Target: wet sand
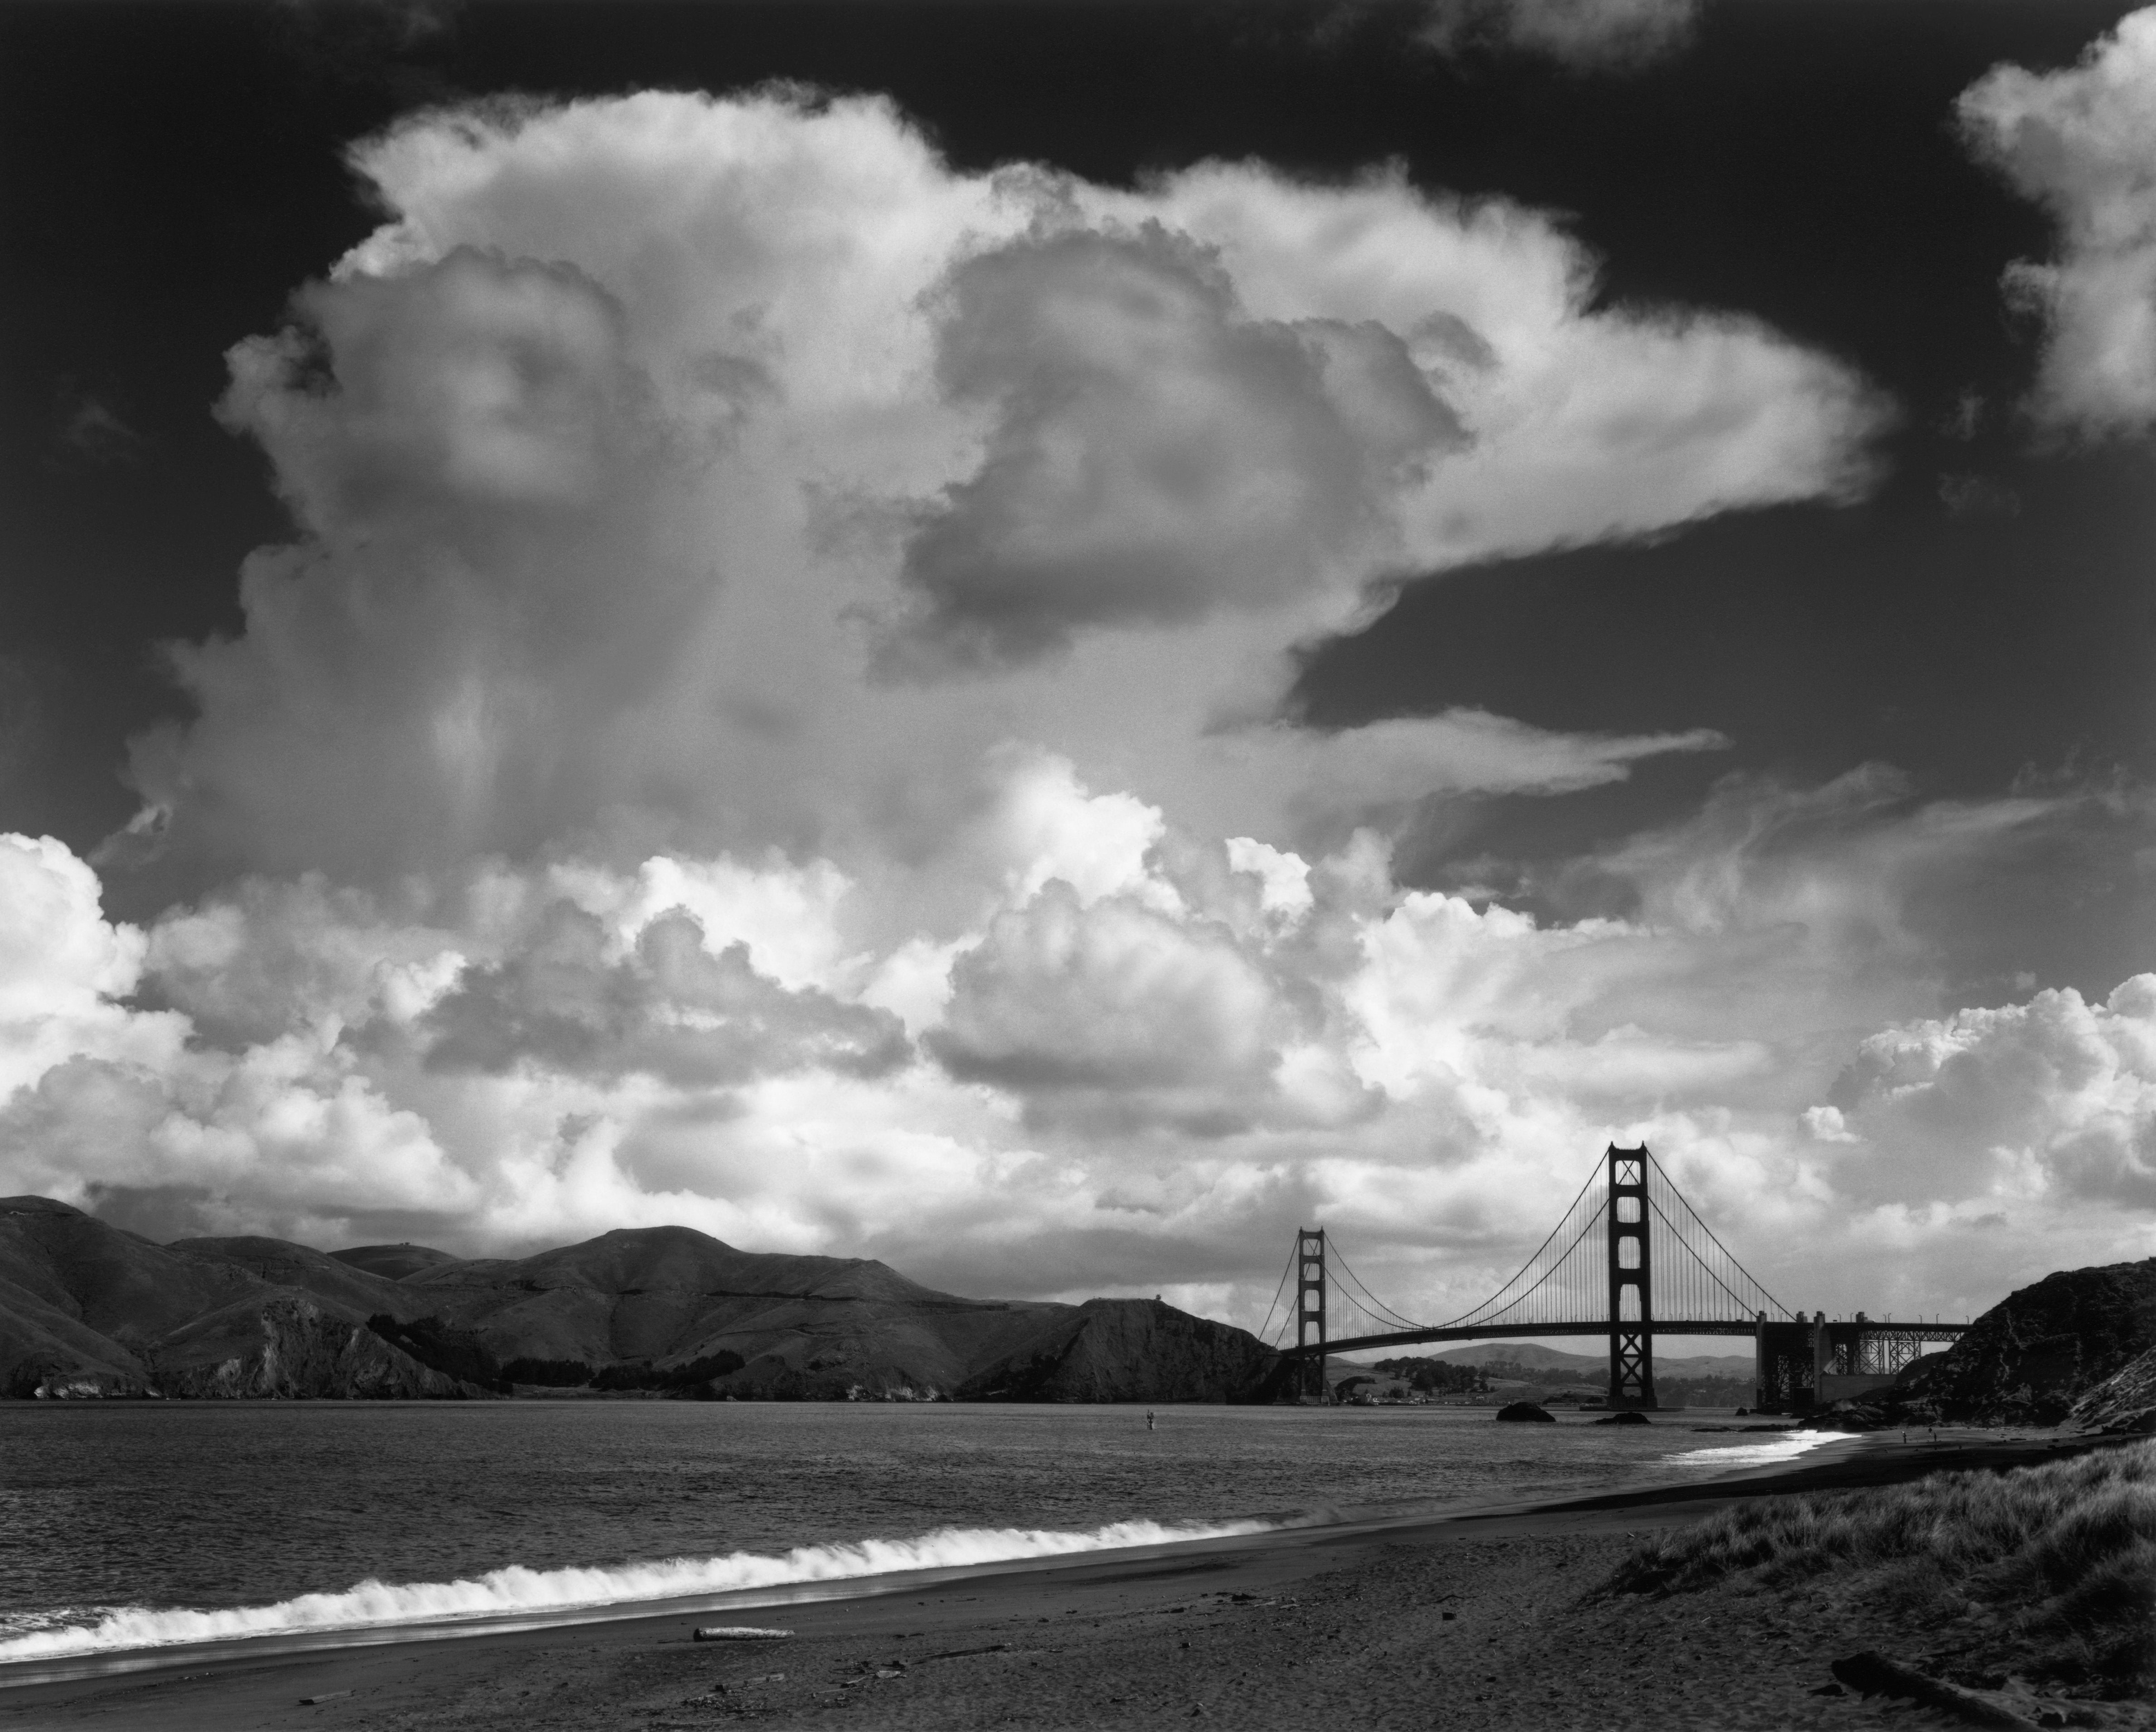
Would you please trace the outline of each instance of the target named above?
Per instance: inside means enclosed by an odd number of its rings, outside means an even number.
[[[1870,1647],[1921,1660],[1942,1632],[1882,1627],[1877,1608],[1838,1599],[1831,1586],[1770,1594],[1731,1586],[1668,1599],[1585,1599],[1644,1533],[1691,1521],[1739,1497],[1893,1482],[1937,1469],[2046,1459],[2062,1446],[2041,1439],[2003,1443],[1971,1432],[1910,1445],[1874,1437],[1828,1445],[1794,1467],[1502,1511],[1280,1531],[1251,1538],[886,1583],[892,1591],[774,1605],[769,1592],[608,1622],[280,1655],[168,1653],[151,1671],[0,1688],[0,1729],[94,1726],[231,1732],[258,1728],[451,1729],[795,1728],[1125,1727],[1211,1721],[1240,1728],[1357,1727],[1793,1729],[1938,1724],[1908,1708],[1820,1694],[1831,1659]],[[787,1627],[785,1642],[694,1643],[690,1631],[711,1622]],[[2156,1727],[2156,1714],[2136,1704],[2100,1704],[2097,1724]]]

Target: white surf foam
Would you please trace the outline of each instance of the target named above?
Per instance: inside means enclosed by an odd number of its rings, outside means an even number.
[[[1728,1447],[1703,1448],[1678,1453],[1670,1458],[1674,1465],[1691,1468],[1717,1469],[1771,1464],[1791,1460],[1835,1437],[1839,1434],[1819,1432],[1789,1432],[1755,1442]]]
[[[207,1610],[119,1607],[90,1622],[37,1629],[0,1640],[0,1663],[212,1641],[582,1609],[791,1585],[867,1577],[897,1571],[971,1565],[1260,1533],[1280,1524],[1260,1520],[1174,1525],[1137,1519],[1084,1531],[1009,1529],[942,1529],[912,1539],[875,1540],[793,1549],[783,1555],[740,1553],[703,1558],[679,1558],[611,1567],[538,1570],[511,1565],[472,1579],[437,1583],[389,1584],[370,1579],[341,1592],[307,1594],[269,1605]]]

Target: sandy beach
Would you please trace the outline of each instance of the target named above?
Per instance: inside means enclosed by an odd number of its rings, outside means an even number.
[[[0,1729],[94,1726],[231,1732],[253,1728],[535,1729],[699,1728],[726,1724],[914,1728],[1144,1726],[1200,1720],[1251,1728],[1318,1726],[1823,1728],[1928,1719],[1924,1712],[1835,1693],[1831,1660],[1869,1647],[1914,1660],[1958,1653],[1962,1633],[1928,1619],[1896,1620],[1829,1585],[1776,1593],[1733,1585],[1669,1597],[1589,1598],[1640,1538],[1763,1494],[1888,1483],[1938,1469],[2047,1459],[2068,1447],[2048,1439],[2001,1441],[1974,1432],[1920,1443],[1873,1438],[1832,1442],[1797,1467],[1526,1508],[1303,1530],[1083,1560],[884,1582],[880,1591],[788,1603],[768,1593],[603,1622],[284,1654],[172,1651],[146,1671],[0,1688]],[[691,1629],[715,1621],[788,1629],[785,1641],[696,1643]],[[2156,1725],[2146,1705],[2071,1704],[2087,1725]]]

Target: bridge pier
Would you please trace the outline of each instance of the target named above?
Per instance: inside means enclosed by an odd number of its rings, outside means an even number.
[[[1755,1411],[1763,1413],[1802,1415],[1810,1412],[1817,1400],[1820,1330],[1817,1324],[1799,1314],[1794,1322],[1774,1322],[1762,1311],[1755,1320]]]

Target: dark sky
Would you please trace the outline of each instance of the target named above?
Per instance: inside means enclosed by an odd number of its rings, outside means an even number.
[[[1508,861],[1515,892],[1545,896],[1532,866],[1695,807],[1714,777],[1743,771],[1810,785],[1876,760],[1906,771],[1912,796],[1978,797],[2027,781],[2151,771],[2156,501],[2145,450],[2042,448],[2014,409],[2032,373],[2039,333],[2003,306],[2001,268],[2047,248],[2044,217],[1974,161],[1950,125],[1953,96],[1995,62],[2065,65],[2124,8],[2059,0],[1727,0],[1682,54],[1630,76],[1588,76],[1518,54],[1431,53],[1382,7],[1336,15],[1321,28],[1287,5],[563,4],[452,9],[18,3],[0,12],[0,828],[52,833],[86,851],[133,809],[120,775],[126,736],[179,702],[158,673],[158,641],[235,629],[238,562],[284,526],[259,456],[213,420],[227,346],[275,325],[288,294],[372,228],[339,150],[413,105],[472,92],[603,93],[647,85],[731,90],[774,77],[891,93],[964,167],[1037,157],[1111,182],[1208,156],[1252,155],[1321,175],[1398,157],[1419,184],[1563,210],[1605,261],[1604,296],[1740,310],[1856,363],[1900,405],[1870,500],[1727,516],[1648,546],[1601,546],[1431,577],[1405,571],[1398,605],[1358,637],[1314,649],[1300,692],[1311,720],[1337,724],[1471,704],[1557,730],[1720,729],[1730,751],[1656,761],[1622,787],[1558,799],[1494,800],[1429,833],[1407,869],[1433,883]]]

